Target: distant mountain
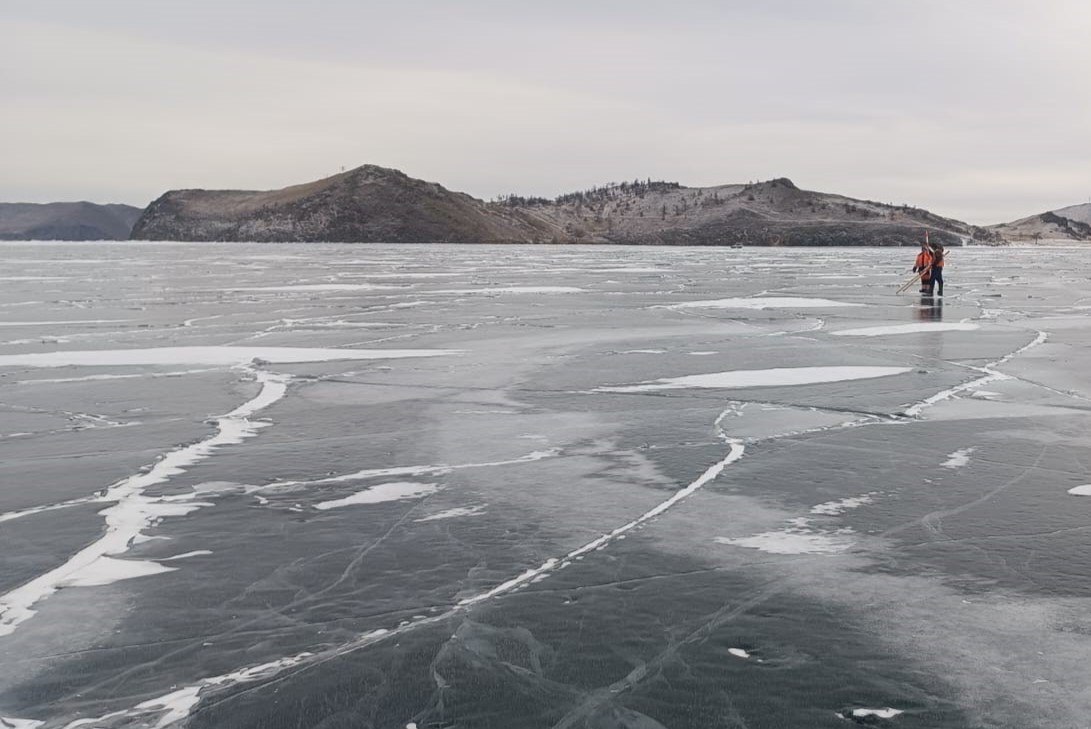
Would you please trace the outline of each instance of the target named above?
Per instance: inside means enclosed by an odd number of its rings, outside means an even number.
[[[1084,203],[1063,208],[1020,219],[1013,222],[990,226],[991,230],[1005,238],[1014,241],[1048,240],[1091,241],[1091,203]]]
[[[132,227],[142,213],[141,208],[120,204],[97,204],[86,202],[60,202],[43,204],[27,203],[0,203],[0,240],[125,240],[129,238]]]
[[[1075,221],[1091,225],[1091,202],[1070,206],[1052,211],[1056,215]]]
[[[816,245],[916,245],[927,229],[935,239],[955,246],[972,240],[999,243],[1001,238],[990,231],[907,206],[897,206],[802,190],[785,178],[754,184],[691,188],[668,182],[637,181],[611,185],[549,199],[509,196],[491,203],[410,177],[397,170],[367,165],[344,173],[310,183],[267,192],[186,190],[168,191],[148,207],[132,230],[133,239],[174,240],[506,243],[562,243]]]

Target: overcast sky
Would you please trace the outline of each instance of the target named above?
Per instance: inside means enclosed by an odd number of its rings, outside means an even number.
[[[653,177],[695,186],[789,177],[803,188],[921,207],[977,224],[999,222],[1091,199],[1091,4],[1085,0],[728,0],[667,3],[657,0],[428,1],[290,0],[3,0],[0,17],[0,201],[87,200],[145,205],[167,189],[183,187],[269,189],[318,178],[369,162],[486,198],[508,192],[548,196],[621,179]]]

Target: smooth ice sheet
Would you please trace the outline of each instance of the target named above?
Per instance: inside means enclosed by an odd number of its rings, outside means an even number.
[[[344,349],[297,347],[240,347],[218,346],[190,346],[116,350],[82,350],[6,355],[0,355],[0,366],[46,367],[81,366],[163,365],[196,364],[231,366],[245,364],[257,359],[276,364],[345,360],[362,360],[394,358],[430,357],[456,353],[455,350],[416,350]]]

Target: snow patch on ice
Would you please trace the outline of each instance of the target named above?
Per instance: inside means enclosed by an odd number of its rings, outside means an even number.
[[[947,460],[941,464],[944,468],[956,469],[966,465],[969,461],[969,456],[976,449],[972,448],[963,448],[955,451],[949,454]]]
[[[843,302],[820,298],[784,297],[757,297],[753,298],[731,298],[686,302],[669,305],[662,308],[680,309],[697,308],[720,308],[749,309],[762,310],[774,308],[782,309],[805,308],[859,307],[864,304]]]
[[[40,321],[0,321],[0,327],[15,327],[30,326],[75,325],[109,323],[120,323],[134,321],[131,319],[101,319],[97,320],[62,320]]]
[[[905,712],[888,707],[886,708],[878,709],[860,708],[852,710],[850,713],[852,718],[866,718],[873,717],[881,719],[892,719]],[[846,719],[850,718],[837,711],[836,715],[840,718]]]
[[[384,477],[398,476],[442,475],[456,470],[480,468],[509,465],[531,462],[558,456],[562,450],[558,448],[551,448],[546,450],[534,451],[526,455],[509,460],[449,465],[433,465],[409,466],[362,470],[341,475],[308,481],[283,481],[261,486],[247,487],[247,493],[264,490],[296,486],[308,486]]]
[[[390,482],[377,485],[343,498],[315,503],[315,508],[319,510],[326,510],[348,506],[423,497],[439,490],[438,486],[434,484],[407,482]]]
[[[0,717],[0,729],[34,729],[44,724],[43,721],[21,719],[8,717]]]
[[[978,324],[968,323],[955,323],[928,322],[923,323],[883,326],[849,329],[832,332],[834,336],[866,336],[866,337],[904,334],[937,331],[972,331],[980,328]]]
[[[851,366],[776,368],[757,370],[739,370],[662,379],[637,385],[599,387],[594,391],[623,393],[692,388],[732,388],[786,386],[876,378],[906,373],[912,371],[909,367]]]
[[[78,587],[101,586],[124,580],[172,571],[177,568],[163,566],[155,562],[140,560],[118,559],[106,556],[101,556],[85,568],[58,583],[59,587]]]
[[[1091,496],[1091,484],[1074,487],[1069,489],[1067,493],[1077,496]]]
[[[739,658],[747,659],[750,658],[750,653],[744,649],[732,647],[727,650],[730,654]]]
[[[461,295],[478,294],[554,294],[581,293],[586,290],[578,287],[556,286],[510,286],[503,287],[439,290],[423,292],[429,294]]]
[[[405,287],[395,286],[364,284],[350,284],[346,283],[336,284],[298,284],[278,286],[250,287],[236,287],[227,290],[242,292],[312,292],[335,291],[380,290],[397,290]]]
[[[161,559],[160,561],[168,561],[186,559],[191,557],[209,555],[214,553],[210,550],[196,550],[175,555]]]
[[[830,554],[843,552],[852,547],[854,542],[847,536],[853,532],[848,529],[842,529],[831,532],[823,532],[794,527],[789,527],[784,529],[765,532],[748,537],[736,538],[718,537],[714,540],[719,543],[754,549],[773,554]]]
[[[849,509],[854,509],[872,502],[875,492],[871,492],[857,497],[850,497],[838,500],[826,502],[816,505],[811,508],[810,513],[818,515],[839,515]]]
[[[426,522],[460,517],[481,515],[485,513],[484,509],[486,505],[479,505],[468,507],[457,507],[414,520],[417,522]]]

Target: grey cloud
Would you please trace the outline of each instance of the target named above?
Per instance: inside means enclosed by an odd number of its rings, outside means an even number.
[[[13,112],[0,119],[0,199],[92,198],[144,203],[169,186],[274,188],[366,162],[388,165],[485,197],[505,192],[549,195],[602,182],[648,175],[699,185],[789,175],[802,186],[892,202],[907,202],[983,224],[1084,200],[1091,191],[1091,101],[1083,89],[1091,58],[1091,7],[1072,1],[865,2],[861,0],[657,3],[365,2],[182,2],[8,0],[0,88]]]

